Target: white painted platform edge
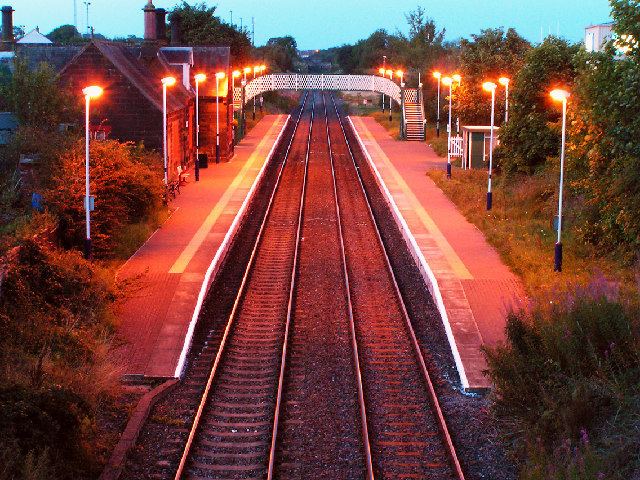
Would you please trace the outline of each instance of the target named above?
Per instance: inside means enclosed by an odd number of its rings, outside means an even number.
[[[198,297],[196,305],[187,331],[178,363],[175,370],[174,377],[178,378],[183,376],[187,356],[190,350],[193,336],[202,307],[205,298],[209,291],[210,287],[218,273],[223,260],[226,256],[247,212],[249,204],[259,184],[279,142],[290,120],[290,114],[285,121],[282,128],[275,141],[264,162],[260,171],[254,181],[223,240],[206,272]]]
[[[453,334],[448,315],[437,280],[420,249],[414,236],[410,230],[398,207],[369,153],[350,117],[347,117],[369,164],[375,174],[378,183],[390,207],[395,220],[403,235],[405,241],[421,273],[439,311],[460,379],[463,390],[469,389],[469,384],[461,357]]]

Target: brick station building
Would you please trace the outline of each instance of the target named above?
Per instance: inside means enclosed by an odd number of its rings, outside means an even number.
[[[165,10],[155,8],[150,0],[144,8],[145,26],[145,38],[143,43],[137,45],[99,40],[92,40],[81,48],[64,46],[29,47],[13,46],[13,50],[33,65],[40,59],[64,58],[66,62],[53,66],[58,70],[61,85],[82,97],[82,89],[89,85],[100,85],[104,90],[104,95],[92,102],[91,115],[91,130],[121,141],[141,142],[147,147],[161,152],[163,147],[163,124],[162,77],[174,76],[178,82],[167,90],[168,175],[171,180],[177,178],[177,167],[191,168],[194,164],[196,150],[195,73],[207,74],[207,80],[200,84],[200,153],[206,153],[210,163],[215,161],[216,111],[216,95],[219,102],[221,161],[229,160],[233,152],[232,123],[231,94],[228,82],[230,71],[230,47],[188,46],[180,43],[179,25],[172,25],[172,43],[167,46],[166,33]],[[225,72],[226,78],[220,82],[220,90],[216,92],[215,72]]]

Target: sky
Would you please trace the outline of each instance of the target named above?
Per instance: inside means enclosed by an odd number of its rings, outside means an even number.
[[[251,18],[255,18],[255,41],[258,46],[275,36],[291,35],[297,40],[299,49],[321,49],[353,42],[366,37],[376,29],[384,28],[391,32],[398,30],[407,31],[405,14],[420,5],[439,27],[446,29],[448,41],[468,36],[485,28],[502,27],[514,27],[524,37],[535,42],[540,40],[541,34],[558,33],[569,40],[578,41],[584,37],[584,26],[608,21],[610,12],[608,0],[459,0],[452,2],[425,0],[219,0],[205,2],[211,6],[217,6],[217,12],[224,20],[240,24],[241,19],[245,26],[251,26]],[[89,21],[98,33],[111,37],[115,36],[142,35],[143,25],[142,8],[147,0],[90,0]],[[38,26],[45,34],[58,25],[73,22],[73,0],[5,0],[4,4],[12,5],[15,10],[14,23],[25,27],[28,31]],[[86,13],[84,0],[75,0],[77,4],[78,26],[81,31],[86,31]],[[172,8],[179,0],[154,0],[155,7]]]

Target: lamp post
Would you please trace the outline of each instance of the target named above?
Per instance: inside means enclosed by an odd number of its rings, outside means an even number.
[[[255,120],[256,116],[256,97],[254,94],[253,99],[253,110],[252,119]],[[260,66],[254,66],[253,69],[253,80],[255,80],[256,76],[257,75],[255,74],[260,72]]]
[[[199,106],[199,85],[206,80],[207,76],[203,73],[199,73],[194,76],[196,88],[196,159],[194,168],[195,176],[195,181],[199,181],[200,168],[199,167],[200,159],[199,154],[200,141]]]
[[[451,178],[452,167],[451,166],[451,142],[452,124],[451,126],[452,118],[452,91],[453,79],[447,76],[442,79],[442,83],[449,88],[449,111],[448,128],[447,126],[448,134],[448,143],[447,166],[447,178]]]
[[[84,255],[86,259],[90,259],[92,250],[91,245],[90,213],[93,208],[90,193],[89,171],[90,155],[90,107],[91,99],[100,97],[104,90],[98,86],[89,86],[82,90],[85,100],[86,111],[85,112],[85,201],[84,199],[85,207],[86,235],[84,247]]]
[[[233,144],[236,145],[236,133],[235,118],[236,120],[235,111],[235,79],[241,77],[241,72],[238,70],[234,70],[232,73],[232,117],[234,121],[232,129],[233,133]]]
[[[392,109],[391,111],[392,106],[391,102],[393,97],[389,96],[389,120],[391,123],[392,119]],[[388,76],[389,74],[389,77],[392,81],[393,79],[393,70],[389,69],[385,71]]]
[[[164,175],[164,182],[165,186],[168,185],[168,152],[167,129],[167,88],[175,85],[176,81],[175,77],[168,76],[161,79],[162,84],[163,88],[163,153]]]
[[[437,106],[436,129],[436,136],[439,137],[440,135],[440,98],[441,82],[442,74],[437,71],[433,72],[433,76],[437,81]]]
[[[491,93],[491,122],[490,141],[489,162],[488,179],[487,202],[487,209],[488,211],[492,209],[492,161],[493,155],[494,133],[495,105],[495,94],[497,86],[494,82],[486,82],[482,84],[484,90]]]
[[[562,103],[562,136],[561,145],[559,195],[558,206],[557,235],[557,242],[555,246],[554,265],[554,272],[562,272],[562,264],[563,256],[561,239],[562,223],[563,193],[564,171],[566,136],[566,123],[568,98],[570,97],[570,93],[565,90],[559,89],[554,89],[549,93],[554,100]]]
[[[219,123],[219,81],[226,77],[224,72],[217,72],[215,76],[216,76],[216,163],[220,163],[220,144]]]
[[[386,62],[387,56],[385,55],[383,55],[383,65],[381,69],[379,69],[379,72],[383,78],[385,76],[386,68]],[[383,92],[382,97],[382,110],[384,114],[385,106],[385,96]]]
[[[452,78],[454,82],[458,84],[458,87],[462,86],[461,85],[462,78],[460,74],[454,74],[450,77]],[[459,116],[457,116],[456,119],[456,133],[459,137],[460,133],[460,125]]]
[[[401,117],[400,128],[401,138],[405,139],[404,122],[405,124],[404,109],[404,83],[403,79],[404,73],[401,69],[396,71],[396,76],[398,76],[400,80],[400,86],[401,90],[400,94],[401,100]]]
[[[505,123],[509,122],[508,121],[509,107],[509,91],[510,79],[506,77],[502,77],[498,79],[499,83],[505,87]]]

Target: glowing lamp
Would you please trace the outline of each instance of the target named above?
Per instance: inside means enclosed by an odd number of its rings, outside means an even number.
[[[197,83],[201,83],[205,81],[207,77],[206,76],[204,73],[199,73],[195,75],[194,78]]]
[[[505,87],[509,85],[510,81],[510,79],[506,77],[500,77],[498,81],[501,85],[505,86]]]
[[[453,80],[452,78],[447,76],[447,77],[442,78],[442,83],[446,86],[451,86],[453,82]]]
[[[494,92],[497,87],[497,85],[495,83],[491,82],[484,82],[482,86],[485,91],[490,92]]]
[[[397,70],[396,73],[397,76],[401,78],[403,78],[404,72],[401,70]]]
[[[167,77],[165,77],[161,79],[162,84],[168,87],[174,86],[176,83],[176,78],[171,76]]]
[[[458,82],[456,83],[461,84],[461,75],[457,74],[453,74],[452,77],[453,81]]]
[[[91,98],[95,98],[99,97],[103,94],[103,90],[101,87],[97,86],[89,86],[85,88],[82,91],[85,97]]]
[[[219,80],[225,78],[225,73],[223,72],[217,72],[215,76],[217,77],[215,78]]]
[[[551,96],[553,100],[561,102],[565,101],[570,97],[570,93],[568,91],[561,89],[555,89],[550,92],[550,96]]]
[[[240,77],[241,73],[239,70],[234,70],[232,73],[232,77],[235,78],[236,78]]]
[[[386,71],[385,70],[384,68],[381,68],[378,70],[379,74],[384,76]]]
[[[437,71],[432,73],[433,77],[437,79],[441,79],[442,75],[440,72]]]
[[[249,67],[245,67],[243,70],[244,73],[247,74],[251,72],[251,68]]]

